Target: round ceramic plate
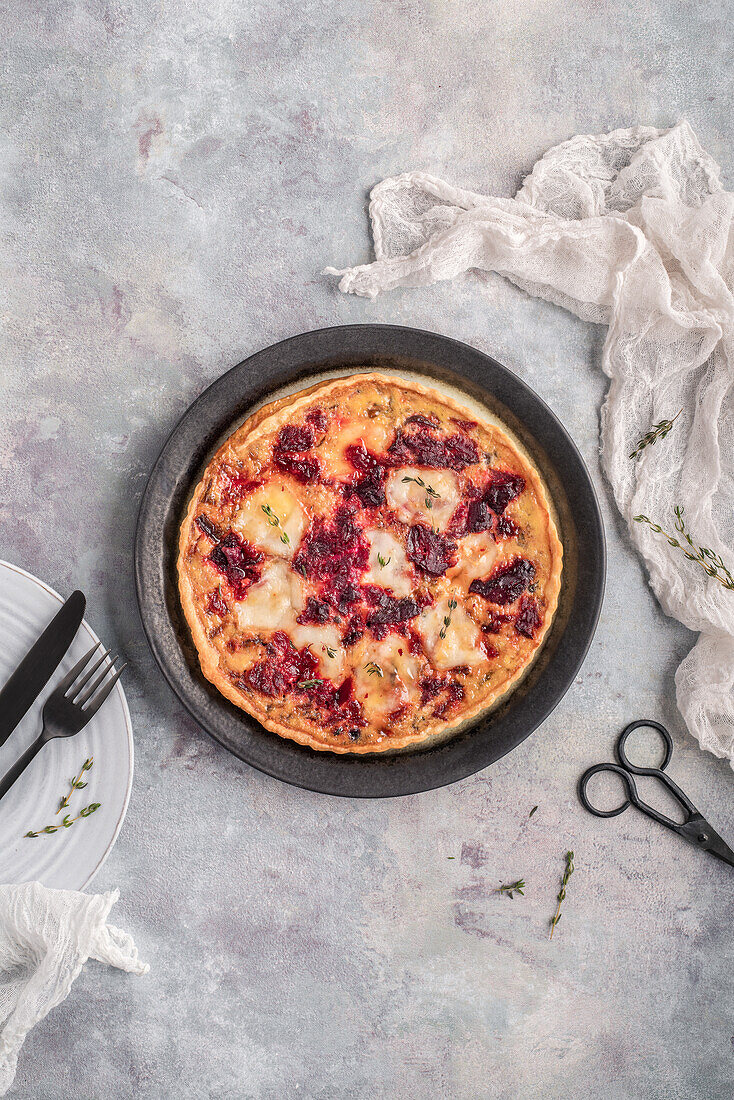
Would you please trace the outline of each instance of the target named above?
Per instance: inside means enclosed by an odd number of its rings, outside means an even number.
[[[263,350],[224,374],[195,401],[175,428],[154,467],[141,504],[135,546],[136,587],[143,624],[151,649],[169,683],[195,719],[215,738],[249,764],[282,780],[324,793],[364,797],[381,797],[419,792],[453,782],[482,769],[519,744],[547,717],[573,682],[591,642],[603,599],[606,557],[602,519],[588,471],[567,432],[544,402],[509,370],[474,348],[433,333],[395,326],[359,325],[309,332]],[[564,567],[558,612],[540,654],[522,683],[499,708],[443,743],[398,752],[354,756],[317,752],[265,731],[251,716],[229,703],[202,675],[178,598],[176,564],[179,529],[190,495],[215,449],[253,408],[278,395],[305,387],[318,379],[375,370],[431,381],[469,402],[477,402],[508,426],[541,471],[556,506],[559,530],[564,546]]]
[[[133,770],[133,740],[129,712],[120,682],[86,728],[72,738],[55,740],[46,745],[0,803],[0,884],[39,881],[48,887],[70,889],[85,888],[110,853],[122,826],[130,794]],[[16,566],[0,560],[0,683],[1,687],[59,609],[63,599],[45,584]],[[42,704],[66,672],[100,639],[84,621],[70,648],[38,699],[0,750],[0,776],[4,773],[40,732]],[[24,834],[59,822],[64,814],[56,814],[61,798],[69,792],[70,781],[88,757],[94,757],[94,767],[86,774],[87,788],[73,792],[68,813],[75,814],[92,802],[100,803],[99,810],[68,828],[32,839]]]

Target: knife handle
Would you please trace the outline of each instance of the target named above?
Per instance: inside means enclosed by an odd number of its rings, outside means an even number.
[[[18,761],[14,764],[0,781],[0,800],[7,793],[38,753],[45,742],[42,734],[21,756]]]

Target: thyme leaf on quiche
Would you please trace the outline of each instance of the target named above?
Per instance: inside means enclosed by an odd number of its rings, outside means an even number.
[[[452,598],[449,602],[448,606],[449,608],[449,614],[443,618],[443,625],[439,635],[441,639],[445,639],[449,627],[451,623],[453,612],[457,606],[457,600]]]
[[[372,661],[372,662],[367,663],[364,667],[368,674],[369,675],[376,675],[380,678],[382,678],[384,674],[382,669],[376,662]]]
[[[561,906],[566,896],[566,886],[574,870],[574,855],[573,851],[567,851],[565,858],[566,863],[561,885],[561,889],[557,897],[557,907],[550,925],[550,934],[549,938],[552,939],[555,928],[561,918]]]
[[[681,408],[676,415],[672,419],[664,419],[655,425],[643,436],[639,439],[635,448],[628,456],[632,459],[636,458],[645,448],[656,443],[658,439],[664,439],[672,428],[675,422],[682,413]]]
[[[269,505],[261,505],[261,509],[265,514],[271,526],[276,527],[282,527],[280,519],[273,511]],[[283,530],[279,540],[286,545],[290,545],[290,540],[288,534]]]
[[[322,678],[313,678],[300,681],[295,685],[298,690],[304,690],[321,684],[324,682]]]
[[[336,649],[327,645],[324,647],[327,654],[333,660],[336,656]]]
[[[433,506],[433,499],[439,498],[440,494],[429,484],[428,484],[420,477],[405,476],[401,479],[403,483],[413,482],[425,490],[425,507],[430,510]]]
[[[497,891],[500,895],[504,895],[512,899],[516,893],[524,896],[525,883],[524,879],[520,879],[512,883],[501,885]]]
[[[734,576],[721,557],[708,548],[696,545],[686,527],[683,517],[684,509],[681,505],[674,506],[675,522],[675,529],[683,541],[671,535],[643,513],[634,517],[635,522],[647,524],[655,533],[662,534],[672,547],[680,549],[685,557],[699,565],[709,577],[714,578],[727,590],[734,590]]]
[[[381,568],[383,568],[389,564],[391,560],[391,556],[384,558],[378,551],[377,557],[378,563]]]
[[[83,775],[93,768],[93,757],[87,759],[82,766],[78,775],[72,778],[70,782],[70,790],[60,801],[56,814],[69,807],[71,797],[74,791],[84,789],[88,784],[82,780]]]

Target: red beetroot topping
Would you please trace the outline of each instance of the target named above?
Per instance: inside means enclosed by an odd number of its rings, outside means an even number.
[[[345,633],[342,639],[343,644],[345,648],[355,645],[362,637],[364,633],[364,622],[359,614],[353,616],[349,619]]]
[[[441,693],[446,692],[446,697],[433,711],[433,716],[440,717],[449,709],[464,698],[464,687],[449,673],[442,675],[436,675],[420,680],[421,696],[421,704],[424,708],[429,702]]]
[[[464,698],[465,693],[462,684],[456,680],[452,680],[448,687],[446,699],[440,705],[434,709],[433,714],[436,717],[443,717],[448,710],[451,709]]]
[[[243,600],[250,585],[260,578],[260,564],[263,560],[263,554],[234,532],[228,532],[213,549],[208,559],[220,573],[225,576],[236,600]]]
[[[237,503],[261,483],[244,475],[225,470],[222,475],[220,496],[223,504],[228,505]]]
[[[242,679],[256,690],[269,697],[282,696],[298,683],[316,677],[318,669],[318,659],[307,649],[297,650],[283,631],[276,631],[266,646],[266,657],[244,673]]]
[[[204,515],[199,515],[196,519],[196,524],[201,532],[216,546],[221,541],[222,535],[216,525]]]
[[[325,602],[309,595],[305,608],[297,618],[297,622],[302,625],[309,624],[323,624],[329,621],[331,612],[329,605]]]
[[[515,602],[533,581],[536,573],[535,566],[529,560],[522,558],[514,558],[509,562],[499,567],[484,580],[473,580],[469,588],[470,592],[483,596],[495,604],[504,605]]]
[[[456,544],[452,539],[442,536],[437,532],[421,524],[412,525],[409,530],[406,542],[406,555],[418,568],[432,576],[440,576],[451,566],[455,563]]]
[[[355,483],[352,488],[364,506],[369,507],[378,507],[386,503],[384,484],[386,473],[385,462],[367,448],[361,440],[357,443],[346,448],[345,454],[348,460],[362,475]]]
[[[273,452],[273,457],[276,467],[283,472],[289,473],[302,483],[311,483],[317,480],[321,471],[319,460],[313,456],[304,456],[304,452],[310,449],[314,442],[314,427],[310,424],[303,425],[285,425],[280,431]]]
[[[513,500],[523,492],[526,484],[524,479],[521,475],[501,470],[493,470],[491,474],[491,480],[484,492],[483,499],[497,515],[501,515],[509,504]]]
[[[369,612],[366,621],[366,626],[378,640],[385,637],[392,627],[399,627],[416,617],[421,609],[418,602],[411,597],[397,598],[377,586],[370,585],[364,587],[363,591],[373,610]]]
[[[520,602],[518,613],[515,620],[515,630],[522,635],[529,638],[533,638],[536,630],[542,625],[542,620],[536,600],[532,596],[524,595]]]
[[[320,708],[322,720],[328,725],[337,727],[332,730],[333,734],[338,736],[345,732],[345,726],[351,739],[356,741],[359,737],[359,727],[365,725],[361,704],[353,696],[353,679],[349,677],[336,689],[330,682],[318,678],[316,683],[307,683],[302,689],[311,703]]]
[[[349,505],[342,505],[336,512],[332,524],[321,518],[314,521],[294,560],[294,567],[306,577],[324,582],[321,598],[342,614],[360,598],[359,583],[369,559],[369,548],[362,531],[354,521],[353,511]]]
[[[314,432],[318,435],[324,435],[328,426],[328,418],[325,412],[320,408],[314,408],[307,415],[306,420],[313,428]]]
[[[226,603],[217,590],[210,592],[206,607],[207,614],[215,614],[222,617],[227,614],[228,608]]]
[[[497,634],[501,633],[502,624],[513,622],[513,615],[494,612],[490,612],[489,620],[481,626],[481,630],[487,634]]]
[[[395,466],[410,464],[432,468],[445,468],[458,472],[479,461],[479,450],[474,441],[459,433],[446,436],[438,434],[434,428],[421,424],[397,430],[393,442],[388,450],[388,454],[391,464]]]

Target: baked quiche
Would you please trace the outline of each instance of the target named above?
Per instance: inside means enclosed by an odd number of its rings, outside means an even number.
[[[548,496],[536,468],[499,424],[460,405],[450,396],[412,380],[372,373],[327,380],[263,407],[247,419],[217,451],[196,488],[181,528],[178,565],[180,597],[205,676],[233,703],[251,714],[268,730],[319,750],[347,753],[382,752],[445,735],[490,708],[520,680],[542,645],[557,605],[563,556]]]

